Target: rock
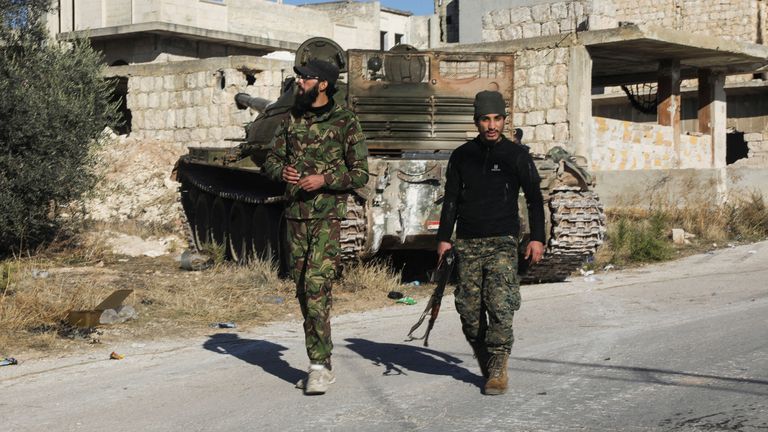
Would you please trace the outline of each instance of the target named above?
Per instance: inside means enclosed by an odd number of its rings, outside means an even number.
[[[685,231],[682,229],[677,228],[673,228],[671,232],[671,237],[674,244],[676,244],[681,245],[686,243]]]

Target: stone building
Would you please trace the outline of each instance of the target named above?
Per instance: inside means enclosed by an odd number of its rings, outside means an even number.
[[[58,10],[47,19],[49,31],[60,40],[88,38],[96,49],[101,50],[108,65],[107,75],[119,81],[117,96],[125,102],[122,108],[127,123],[120,132],[130,132],[135,138],[182,142],[190,146],[230,146],[245,135],[241,127],[255,116],[255,112],[236,110],[233,96],[240,91],[271,100],[277,99],[283,77],[292,73],[293,53],[305,39],[318,36],[333,39],[345,49],[387,49],[401,42],[421,48],[430,47],[430,27],[433,17],[415,16],[408,12],[382,7],[379,2],[337,1],[299,7],[263,0],[55,0]]]
[[[642,188],[662,180],[673,189],[688,187],[692,178],[699,185],[711,184],[721,193],[728,187],[747,188],[758,186],[768,193],[768,110],[765,102],[768,90],[762,78],[768,61],[768,47],[764,46],[766,24],[765,2],[758,0],[577,0],[548,2],[528,2],[523,6],[508,6],[520,2],[508,1],[506,7],[486,11],[482,17],[481,44],[460,44],[450,49],[516,53],[515,92],[513,125],[523,128],[526,143],[539,153],[559,144],[587,158],[602,184],[602,195],[611,205],[632,189],[642,195]],[[460,23],[464,24],[459,3]]]

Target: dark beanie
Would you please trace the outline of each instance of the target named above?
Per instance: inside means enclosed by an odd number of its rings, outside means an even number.
[[[317,59],[313,59],[303,65],[294,67],[294,73],[308,77],[313,77],[318,79],[327,81],[332,86],[334,86],[339,76],[339,68],[334,64],[330,62]]]
[[[506,117],[506,105],[503,96],[498,91],[482,91],[476,94],[474,102],[474,117],[478,118],[488,114],[499,114]]]

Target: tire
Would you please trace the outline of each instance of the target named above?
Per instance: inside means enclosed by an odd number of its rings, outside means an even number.
[[[253,209],[250,205],[239,202],[234,202],[230,208],[228,222],[229,233],[228,244],[228,253],[232,260],[240,264],[246,263],[253,255],[251,240],[251,225]]]

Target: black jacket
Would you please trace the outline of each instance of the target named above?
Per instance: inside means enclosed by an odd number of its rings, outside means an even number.
[[[539,185],[540,178],[532,159],[526,147],[512,142],[503,136],[501,141],[494,143],[485,143],[479,136],[454,150],[451,155],[447,169],[444,200],[437,237],[438,241],[449,241],[456,223],[456,233],[458,238],[478,238],[511,235],[519,237],[520,225],[518,210],[518,196],[521,187],[527,201],[531,239],[545,243],[545,234],[543,200]]]

